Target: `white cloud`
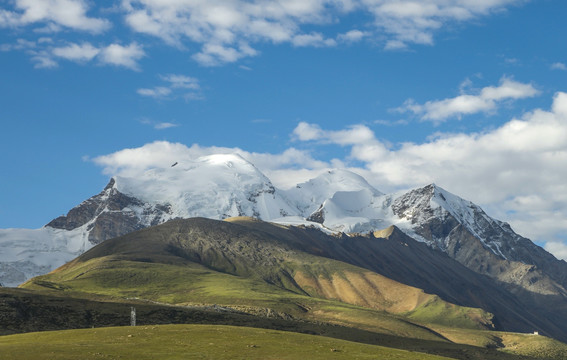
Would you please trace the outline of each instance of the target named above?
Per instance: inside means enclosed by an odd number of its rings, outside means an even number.
[[[55,48],[51,51],[55,56],[67,59],[67,60],[83,62],[81,61],[90,61],[100,53],[100,49],[96,48],[88,43],[84,43],[80,45],[76,44],[71,44],[64,47]]]
[[[203,98],[199,91],[200,87],[199,80],[193,77],[179,74],[169,74],[165,75],[159,75],[160,79],[167,83],[166,86],[157,86],[153,88],[142,88],[137,90],[138,95],[152,97],[157,99],[176,98],[180,96],[187,100],[199,100]]]
[[[147,88],[141,88],[136,91],[139,95],[157,98],[162,98],[166,97],[171,94],[171,89],[167,87],[156,87],[151,89]]]
[[[2,44],[0,47],[0,51],[18,51],[31,49],[36,48],[37,45],[36,42],[23,39],[19,38],[21,39],[17,39],[15,44]]]
[[[102,49],[99,56],[100,63],[125,67],[134,70],[139,70],[139,64],[136,62],[146,55],[141,45],[132,42],[129,46],[123,46],[119,44],[112,44]]]
[[[401,112],[411,112],[419,116],[423,120],[429,120],[437,123],[445,121],[450,118],[455,117],[459,118],[464,115],[468,115],[478,113],[490,113],[496,110],[500,102],[507,100],[516,100],[536,96],[540,92],[532,85],[518,82],[504,76],[497,87],[491,86],[483,88],[478,94],[463,94],[453,98],[449,98],[441,100],[429,101],[422,105],[417,103],[411,99],[407,100],[402,107],[395,109]]]
[[[214,154],[222,154],[237,153],[250,161],[258,167],[278,186],[284,187],[291,186],[308,179],[314,175],[329,167],[328,163],[313,159],[306,151],[290,148],[279,154],[255,153],[248,152],[238,148],[214,147],[202,147],[196,144],[189,147],[183,144],[164,141],[156,141],[137,148],[125,149],[111,154],[95,157],[92,161],[102,167],[105,174],[127,176],[137,176],[148,169],[153,168],[166,168],[174,162],[180,162],[188,160],[193,160],[199,157]]]
[[[337,40],[344,42],[352,43],[361,41],[363,38],[368,36],[369,35],[367,32],[363,32],[359,30],[351,30],[345,33],[337,35]]]
[[[160,130],[176,127],[180,126],[179,125],[174,123],[166,122],[161,122],[163,123],[158,123],[154,125],[154,128]]]
[[[552,70],[558,70],[567,71],[567,65],[564,65],[566,64],[559,62],[557,62],[551,65],[551,67]]]
[[[52,58],[51,54],[48,53],[44,51],[36,52],[34,51],[29,53],[32,55],[31,60],[35,63],[34,68],[39,68],[37,69],[46,68],[44,69],[54,68],[58,67],[58,63]]]
[[[198,47],[192,54],[192,59],[205,66],[218,66],[239,61],[244,58],[258,55],[257,44],[275,44],[288,43],[297,47],[331,47],[360,41],[365,38],[373,38],[387,49],[404,49],[414,44],[433,44],[435,33],[455,23],[474,20],[505,9],[516,4],[521,4],[526,0],[485,0],[481,1],[455,0],[275,0],[254,1],[242,0],[217,0],[213,1],[193,0],[121,0],[113,9],[135,33],[157,37],[168,44],[183,49]],[[89,15],[93,2],[89,0],[12,0],[5,9],[0,9],[0,28],[34,26],[32,30],[37,33],[52,33],[70,29],[98,33],[107,30],[111,25],[109,20]],[[134,43],[126,47],[116,44],[101,50],[98,58],[104,63],[138,69],[137,62],[145,54],[140,45]],[[334,28],[344,17],[361,14],[361,18],[371,18],[370,23],[356,24],[366,30],[353,29],[344,33],[335,34]]]
[[[385,126],[389,126],[387,127],[393,126],[408,125],[409,123],[408,121],[403,119],[392,121],[385,120],[379,119],[381,120],[376,120],[372,122],[375,124]]]
[[[14,27],[20,25],[20,18],[18,14],[17,13],[1,9],[0,10],[0,27]]]
[[[159,77],[163,80],[170,83],[172,88],[176,88],[189,89],[198,90],[200,87],[198,79],[191,77],[183,75],[177,74],[170,74],[164,75]]]
[[[104,31],[110,27],[110,22],[104,19],[87,17],[88,6],[86,1],[82,0],[15,0],[14,5],[16,11],[0,10],[0,27],[15,27],[24,26],[37,23],[47,23],[47,29],[56,27],[59,25],[76,30],[87,31],[97,33]]]
[[[410,0],[361,0],[361,5],[374,15],[376,27],[390,36],[386,44],[386,49],[396,49],[405,48],[409,44],[418,44],[429,45],[433,44],[433,34],[447,24],[471,20],[503,9],[507,6],[524,3],[520,0],[494,0],[470,1],[424,0],[420,1]]]
[[[321,33],[312,33],[310,34],[302,34],[294,36],[292,40],[292,44],[297,47],[330,47],[338,45],[334,39],[325,39]]]
[[[329,131],[312,124],[301,123],[294,131],[294,137],[298,140],[321,141],[351,148],[349,157],[364,164],[370,181],[383,191],[413,187],[434,182],[457,194],[484,206],[496,217],[511,223],[520,234],[538,240],[551,240],[567,231],[567,156],[567,93],[556,93],[550,112],[539,109],[524,115],[521,119],[513,119],[498,128],[488,132],[468,134],[439,134],[423,144],[405,143],[393,151],[379,140],[368,127],[361,125],[338,131]],[[509,96],[507,91],[487,92],[494,97]]]
[[[294,130],[293,134],[295,138],[302,141],[319,140],[324,137],[324,133],[320,126],[314,124],[310,124],[305,122],[300,122]]]
[[[423,143],[404,143],[392,148],[378,139],[372,130],[364,125],[356,125],[340,130],[326,130],[317,125],[303,122],[298,124],[292,135],[295,141],[308,141],[315,145],[319,143],[332,144],[350,149],[348,158],[320,161],[312,157],[309,151],[290,148],[279,154],[253,153],[237,148],[188,146],[161,141],[152,143],[133,149],[127,149],[93,159],[107,174],[133,176],[152,167],[168,167],[172,162],[218,153],[238,153],[253,163],[279,187],[286,188],[315,176],[332,167],[348,168],[351,163],[364,165],[350,169],[362,175],[379,190],[389,192],[420,186],[433,182],[456,194],[483,206],[492,216],[511,223],[513,228],[522,235],[538,241],[547,241],[546,248],[558,257],[567,259],[562,241],[567,230],[567,146],[567,93],[556,93],[550,110],[537,109],[490,131],[470,134],[440,134]]]
[[[125,13],[126,23],[135,31],[160,38],[170,45],[181,47],[188,41],[203,46],[192,58],[205,66],[216,66],[237,61],[244,57],[258,55],[251,47],[256,43],[279,43],[288,42],[295,46],[329,47],[337,45],[337,41],[345,43],[359,41],[365,37],[373,36],[383,42],[386,49],[404,48],[412,44],[433,44],[434,33],[449,24],[471,20],[497,12],[515,4],[522,4],[525,0],[485,0],[481,1],[455,0],[344,0],[271,0],[250,2],[244,0],[222,1],[203,1],[181,0],[172,1],[148,0],[122,0],[122,9]],[[372,24],[362,24],[371,31],[352,30],[335,36],[324,33],[327,25],[337,23],[342,17],[356,12],[371,15],[374,20]],[[242,43],[248,44],[249,52],[242,48]]]
[[[162,130],[177,127],[181,126],[180,125],[176,123],[168,122],[157,122],[147,118],[140,119],[140,123],[151,126],[155,129],[158,130]]]
[[[193,59],[204,66],[218,66],[237,61],[244,57],[258,55],[257,51],[245,43],[241,43],[238,47],[232,47],[217,43],[209,43],[204,45],[201,51],[193,56]]]
[[[560,242],[552,241],[554,242],[547,242],[544,247],[547,251],[555,255],[557,258],[567,260],[567,244]]]
[[[22,51],[31,56],[31,60],[34,64],[34,68],[54,68],[58,66],[58,64],[53,58],[53,56],[50,51],[43,49],[40,45],[43,43],[47,43],[49,42],[48,38],[40,38],[37,42],[24,39],[17,39],[16,43],[12,44],[4,44],[0,45],[0,51]]]
[[[123,46],[118,44],[112,44],[105,47],[96,47],[87,42],[79,44],[75,43],[67,43],[59,45],[53,45],[53,39],[44,37],[35,42],[19,39],[16,44],[4,44],[0,50],[7,51],[17,50],[24,51],[31,55],[32,61],[36,63],[35,68],[52,68],[58,66],[57,59],[63,59],[84,64],[97,59],[100,64],[107,65],[122,66],[134,70],[140,69],[136,61],[145,55],[145,53],[140,45],[133,43],[127,46]]]

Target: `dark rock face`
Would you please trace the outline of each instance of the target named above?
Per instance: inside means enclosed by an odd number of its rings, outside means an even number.
[[[169,219],[167,215],[171,214],[171,208],[167,205],[151,206],[133,197],[123,194],[114,188],[115,180],[111,179],[109,183],[102,192],[88,199],[69,211],[67,215],[59,217],[50,222],[46,226],[58,229],[72,230],[90,223],[87,228],[89,232],[89,241],[94,244],[150,226],[159,224]]]
[[[139,220],[133,213],[107,212],[99,215],[94,223],[89,228],[90,231],[89,236],[89,241],[94,244],[98,244],[105,240],[126,234],[130,232],[144,228],[144,226],[140,225]]]
[[[306,220],[318,223],[323,224],[325,220],[325,215],[323,205],[321,205],[318,210],[312,213]]]
[[[408,219],[412,223],[414,231],[432,244],[444,251],[447,249],[447,243],[443,241],[446,236],[454,228],[459,225],[458,220],[438,208],[433,209],[430,205],[430,201],[436,191],[434,185],[429,185],[423,188],[411,191],[394,201],[391,206],[392,210],[398,217]]]

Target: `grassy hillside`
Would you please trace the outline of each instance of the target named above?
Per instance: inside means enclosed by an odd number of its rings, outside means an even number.
[[[345,250],[344,246],[361,246],[369,242],[381,243],[388,241],[362,238],[347,242],[320,237],[302,243],[301,231],[245,219],[236,219],[233,223],[202,219],[174,221],[104,242],[76,259],[49,274],[35,278],[21,286],[43,296],[75,299],[102,300],[108,303],[142,303],[170,307],[172,314],[181,309],[193,309],[197,306],[219,306],[227,311],[225,315],[230,321],[223,322],[214,316],[206,315],[207,321],[195,321],[195,316],[171,315],[171,322],[193,322],[237,324],[322,334],[339,338],[465,359],[507,358],[503,350],[534,356],[537,352],[529,352],[493,332],[480,330],[492,328],[493,315],[480,309],[455,305],[415,287],[406,285],[353,263],[367,261],[363,253]],[[337,257],[353,257],[349,262],[338,260],[322,252],[335,245]],[[556,341],[552,346],[559,360],[566,348]],[[540,336],[529,349],[548,346]],[[392,248],[402,250],[408,246],[395,243]],[[239,318],[251,313],[255,320]],[[160,323],[169,320],[166,314]]]
[[[444,341],[443,338],[425,327],[411,323],[404,318],[384,312],[332,300],[323,299],[295,293],[254,278],[246,278],[211,270],[201,265],[189,262],[175,265],[124,260],[117,260],[115,256],[91,259],[77,266],[36,278],[25,284],[25,288],[45,292],[63,293],[77,297],[88,297],[92,295],[104,295],[116,300],[131,299],[141,299],[173,305],[217,305],[255,314],[269,314],[274,317],[287,318],[301,318],[316,321],[324,321],[347,325],[358,325],[365,329],[395,335],[407,336],[419,339]]]
[[[22,286],[31,289],[47,288],[122,297],[135,297],[172,304],[197,303],[273,307],[277,310],[295,314],[313,306],[314,298],[332,300],[396,314],[410,313],[413,320],[444,324],[450,323],[470,328],[490,328],[492,315],[479,309],[463,308],[447,303],[434,295],[426,294],[423,290],[400,283],[368,270],[343,262],[293,249],[282,235],[276,237],[266,232],[230,223],[201,219],[189,221],[175,221],[104,242],[75,260],[47,275],[33,279]],[[253,222],[261,227],[266,223]]]
[[[366,309],[355,310],[351,313],[343,311],[338,312],[330,305],[325,311],[330,320],[335,316],[342,316],[345,324],[351,321],[354,327],[335,325],[328,323],[250,315],[213,307],[177,307],[146,303],[134,300],[120,302],[112,301],[96,301],[85,299],[49,295],[27,290],[5,288],[0,290],[0,334],[46,330],[81,328],[97,328],[129,324],[130,306],[136,306],[139,327],[146,327],[158,324],[201,324],[238,325],[236,337],[241,326],[245,326],[266,329],[277,329],[298,333],[322,335],[331,338],[437,355],[464,360],[471,359],[486,360],[561,359],[565,358],[565,345],[541,336],[537,337],[530,336],[532,342],[530,346],[532,356],[527,357],[504,353],[507,348],[495,349],[503,344],[501,336],[510,334],[467,329],[443,328],[434,329],[444,336],[475,345],[464,345],[447,341],[433,341],[390,335],[384,332],[363,330],[361,324],[365,324],[376,329],[388,323],[388,318],[372,318],[374,311]],[[546,349],[536,357],[538,349]],[[511,334],[521,338],[520,334]],[[558,356],[549,357],[550,353]]]
[[[481,308],[494,315],[492,321],[495,329],[519,332],[531,332],[535,329],[539,329],[550,335],[567,343],[567,336],[563,330],[564,323],[561,316],[556,316],[556,310],[561,312],[564,301],[558,298],[529,293],[519,287],[504,284],[472,271],[440,251],[435,251],[425,244],[416,241],[394,227],[370,234],[342,234],[329,236],[316,229],[307,227],[286,227],[244,218],[236,218],[233,222],[252,230],[261,231],[274,237],[293,248],[309,254],[337,260],[366,269],[392,280],[423,290],[429,294],[436,294],[444,301],[469,308]],[[431,319],[433,313],[445,306],[434,306],[424,312],[418,311],[413,314],[423,320]]]
[[[24,334],[0,337],[0,352],[3,360],[16,359],[20,360],[61,359],[99,359],[103,358],[148,359],[299,359],[389,359],[426,360],[448,359],[443,357],[376,346],[317,336],[270,330],[239,327],[204,325],[170,325],[164,326],[126,327],[61,331]]]

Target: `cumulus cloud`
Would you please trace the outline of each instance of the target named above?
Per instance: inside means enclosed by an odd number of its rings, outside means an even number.
[[[87,2],[83,0],[15,0],[14,5],[14,11],[6,10],[0,10],[0,27],[18,27],[38,23],[48,24],[47,28],[59,25],[76,30],[99,33],[109,28],[111,23],[108,20],[96,18],[88,17],[87,13],[89,9]]]
[[[84,43],[80,45],[78,44],[71,44],[67,46],[63,47],[54,48],[52,51],[53,55],[69,60],[74,61],[90,61],[100,53],[100,49],[96,48],[92,45],[88,43]]]
[[[20,39],[15,40],[17,41],[13,44],[1,44],[0,47],[0,51],[6,52],[11,51],[15,51],[27,50],[35,48],[37,45],[35,41],[31,41],[24,39]]]
[[[205,1],[183,0],[170,1],[154,0],[121,0],[114,10],[135,33],[156,37],[168,44],[183,49],[198,49],[191,54],[193,59],[203,66],[218,66],[239,61],[243,58],[259,55],[256,44],[278,44],[287,43],[297,47],[330,47],[357,42],[365,38],[374,38],[387,49],[401,49],[416,44],[433,45],[435,33],[454,23],[470,21],[505,9],[526,0],[485,0],[481,1],[441,0],[289,0],[267,0],[263,1],[233,0]],[[90,15],[94,2],[86,0],[12,0],[4,9],[0,9],[0,28],[18,28],[31,25],[36,33],[50,33],[68,29],[96,33],[100,33],[111,27],[111,21]],[[136,61],[145,55],[140,46],[134,43],[128,46],[114,45],[101,50],[97,57],[106,63],[138,70]],[[336,25],[344,18],[358,13],[364,19],[373,19],[368,23],[356,24],[366,30],[353,29],[344,33],[335,33]]]
[[[170,122],[157,122],[147,118],[140,119],[140,123],[151,126],[155,129],[158,130],[163,130],[180,126],[181,125],[176,123]]]
[[[58,67],[58,63],[54,60],[52,54],[51,54],[46,51],[29,51],[28,53],[32,55],[31,60],[35,63],[34,68],[41,69],[45,69],[54,68]]]
[[[143,96],[152,97],[158,99],[173,99],[180,96],[187,100],[197,100],[202,99],[202,95],[200,93],[200,87],[199,80],[193,77],[179,74],[168,74],[159,76],[162,81],[166,84],[152,88],[141,88],[137,90],[138,94]]]
[[[394,151],[377,139],[371,129],[363,125],[354,126],[340,131],[325,130],[314,124],[300,123],[294,131],[294,139],[304,141],[322,141],[350,148],[350,157],[365,164],[365,170],[370,174],[369,181],[385,191],[435,182],[453,192],[487,207],[494,216],[510,222],[519,233],[537,240],[549,240],[567,229],[567,169],[564,165],[567,160],[567,93],[558,92],[555,96],[550,111],[538,109],[528,113],[519,119],[513,119],[498,128],[488,132],[468,134],[440,134],[424,143],[403,143]],[[486,96],[497,98],[511,96],[509,91],[491,89]]]
[[[190,89],[194,90],[198,90],[200,87],[198,79],[189,76],[177,74],[168,74],[160,76],[161,79],[169,83],[172,88]]]
[[[102,49],[100,53],[99,59],[101,63],[106,64],[125,67],[134,70],[139,70],[139,64],[136,62],[146,55],[141,45],[132,42],[130,45],[124,46],[117,44],[112,44]]]
[[[558,70],[567,71],[567,65],[564,65],[566,64],[560,62],[556,62],[551,65],[551,69],[554,70]]]
[[[162,122],[154,125],[154,128],[160,130],[167,129],[175,127],[178,127],[179,125],[174,123],[168,122]]]
[[[337,40],[344,42],[352,43],[361,41],[363,38],[368,36],[369,34],[365,32],[358,30],[351,30],[345,33],[337,35]]]
[[[136,91],[139,95],[156,98],[164,98],[171,94],[172,90],[170,89],[171,88],[158,86],[159,87],[149,88],[141,88]]]
[[[557,258],[567,260],[567,244],[560,242],[554,241],[550,241],[545,244],[544,248],[549,252],[555,255]]]
[[[193,55],[193,59],[204,66],[217,66],[235,62],[242,58],[251,56],[255,56],[259,53],[245,42],[241,42],[238,46],[233,47],[218,43],[208,43],[203,46],[201,52]]]
[[[550,110],[537,109],[490,131],[468,134],[440,134],[422,143],[403,143],[393,148],[379,140],[367,125],[355,125],[339,130],[327,130],[316,124],[300,122],[291,135],[296,142],[308,142],[313,146],[320,144],[340,146],[350,150],[347,158],[322,161],[314,158],[309,151],[292,147],[279,154],[255,153],[236,148],[190,146],[160,141],[94,158],[94,162],[103,168],[105,174],[133,176],[153,167],[166,167],[175,162],[217,153],[237,153],[253,163],[279,187],[287,188],[313,177],[330,168],[336,167],[347,168],[364,176],[370,183],[383,192],[391,192],[421,186],[434,182],[448,190],[480,205],[492,216],[510,223],[517,232],[534,240],[547,242],[546,248],[560,258],[567,258],[561,236],[567,232],[567,136],[567,93],[558,92],[554,97]]]
[[[203,156],[215,154],[229,154],[236,153],[250,161],[268,176],[276,186],[283,188],[290,187],[317,175],[322,171],[329,168],[331,164],[314,159],[307,151],[290,148],[279,154],[257,153],[245,151],[239,148],[214,147],[202,147],[196,144],[189,147],[183,144],[164,141],[156,141],[137,148],[124,149],[111,154],[95,157],[92,161],[103,168],[103,172],[108,175],[137,176],[150,168],[166,168],[175,162],[191,161]]]
[[[439,0],[337,0],[247,1],[243,0],[227,1],[194,1],[184,0],[165,2],[157,0],[122,0],[122,6],[127,24],[135,31],[160,38],[170,45],[182,47],[186,41],[202,44],[201,50],[192,57],[205,66],[215,66],[237,61],[244,57],[257,55],[253,43],[268,42],[276,44],[287,42],[295,46],[327,47],[336,46],[338,42],[356,42],[368,36],[384,39],[384,47],[388,49],[404,48],[412,44],[433,44],[434,33],[448,24],[467,21],[496,12],[514,4],[520,4],[524,0],[447,1]],[[342,34],[325,34],[326,26],[340,21],[340,17],[356,12],[368,14],[374,19],[372,24],[364,24],[371,31],[352,30]],[[322,31],[305,31],[304,28],[317,26]]]
[[[309,34],[302,34],[294,36],[292,40],[292,44],[297,47],[329,47],[336,46],[337,44],[336,40],[332,39],[325,39],[321,33],[311,33]]]
[[[459,1],[433,0],[416,1],[412,0],[360,0],[361,4],[374,16],[375,26],[390,36],[386,43],[386,49],[396,49],[405,48],[409,44],[418,44],[429,45],[433,44],[433,34],[447,24],[466,21],[498,11],[510,5],[523,3],[522,1],[514,0]]]
[[[57,59],[62,59],[84,64],[95,60],[102,65],[110,65],[124,67],[134,70],[139,70],[138,60],[143,57],[145,53],[140,45],[133,43],[127,46],[123,46],[119,44],[113,44],[101,47],[97,47],[88,42],[84,42],[80,44],[74,43],[66,43],[63,45],[53,45],[53,40],[49,38],[40,38],[37,42],[21,41],[20,38],[16,44],[7,46],[5,50],[25,50],[28,54],[32,55],[32,59],[38,68],[58,67]]]
[[[431,121],[439,123],[453,117],[460,118],[464,115],[468,115],[478,113],[490,113],[495,111],[500,103],[507,100],[516,100],[535,96],[540,93],[533,85],[521,83],[503,76],[498,87],[489,86],[482,89],[476,94],[462,94],[456,97],[441,100],[429,101],[424,104],[419,104],[411,99],[407,100],[404,105],[396,110],[402,112],[411,112],[417,115],[423,120]]]

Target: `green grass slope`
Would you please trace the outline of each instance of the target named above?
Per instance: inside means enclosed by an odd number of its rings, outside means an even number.
[[[332,331],[325,334],[340,338],[426,352],[464,359],[507,358],[505,353],[490,348],[528,354],[519,348],[508,348],[502,337],[487,335],[494,333],[480,330],[490,328],[493,315],[479,309],[454,305],[418,288],[402,284],[370,270],[324,256],[317,256],[318,248],[303,252],[300,238],[281,227],[240,218],[234,223],[202,219],[174,221],[104,242],[76,259],[49,274],[32,279],[21,286],[40,294],[77,299],[97,299],[109,302],[141,302],[176,306],[217,305],[245,313],[257,315],[259,320],[251,326],[267,327],[266,318],[296,322],[293,326],[278,324],[291,330],[312,331],[296,324],[303,322],[313,324],[337,324],[337,328],[350,327],[353,331]],[[476,348],[463,346],[458,343],[477,346]]]
[[[4,288],[0,290],[0,334],[6,334],[63,329],[94,328],[129,325],[131,305],[136,307],[138,326],[145,327],[160,324],[192,324],[225,325],[276,330],[315,335],[416,352],[425,353],[459,359],[508,360],[533,359],[533,357],[524,357],[506,353],[485,347],[464,345],[446,341],[433,341],[393,335],[380,331],[362,330],[363,324],[375,328],[392,326],[388,322],[394,320],[388,317],[376,318],[376,312],[368,309],[351,309],[351,313],[328,306],[325,311],[331,320],[335,316],[341,316],[345,325],[340,325],[302,319],[285,319],[234,312],[222,308],[210,307],[191,307],[151,304],[138,300],[110,300],[99,296],[97,301],[83,298],[73,298],[60,293],[44,293],[22,289]],[[462,336],[482,338],[494,338],[491,342],[497,341],[492,332],[451,328],[450,331],[460,331]]]
[[[104,242],[68,264],[47,275],[30,280],[22,287],[33,289],[46,288],[123,297],[135,297],[173,304],[196,303],[262,306],[274,306],[280,311],[295,313],[297,308],[292,304],[306,302],[305,297],[333,300],[348,304],[399,314],[411,313],[413,320],[446,324],[449,320],[457,326],[472,328],[490,328],[492,315],[480,309],[462,308],[446,302],[417,288],[405,285],[368,270],[343,262],[307,253],[293,248],[285,237],[286,231],[276,237],[262,229],[256,230],[237,224],[204,219],[191,219],[174,221]],[[430,311],[432,303],[437,304],[434,311]],[[312,307],[299,305],[300,310]],[[261,228],[265,223],[255,222]]]
[[[332,322],[339,324],[353,326],[357,324],[351,320],[359,318],[361,327],[367,330],[419,339],[443,341],[443,337],[425,327],[414,324],[399,316],[337,301],[324,299],[296,293],[265,282],[256,278],[247,278],[219,272],[191,262],[172,264],[152,263],[118,259],[114,256],[89,259],[75,267],[36,278],[25,284],[25,288],[36,291],[63,294],[76,297],[104,296],[114,300],[145,300],[172,305],[217,305],[249,313],[273,317]]]
[[[107,358],[120,359],[223,359],[387,359],[428,360],[447,359],[443,357],[317,336],[270,330],[239,327],[204,325],[170,325],[168,326],[120,327],[23,334],[0,337],[0,352],[3,360],[80,359],[96,359]]]

